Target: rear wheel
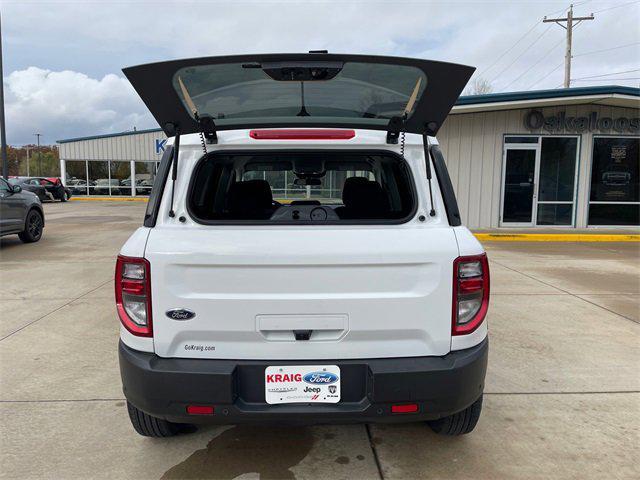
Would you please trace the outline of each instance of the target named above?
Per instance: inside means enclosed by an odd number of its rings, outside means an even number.
[[[127,402],[128,413],[133,427],[139,435],[150,437],[169,437],[180,433],[182,425],[170,422],[166,420],[154,417],[147,414],[135,407],[131,403]]]
[[[25,243],[31,243],[39,241],[42,235],[44,224],[44,219],[41,213],[37,209],[33,209],[28,212],[25,222],[25,230],[18,234],[20,239]]]
[[[479,419],[482,408],[482,403],[483,397],[481,396],[473,404],[462,411],[446,417],[436,420],[427,422],[433,431],[438,434],[454,436],[470,433],[475,427]]]

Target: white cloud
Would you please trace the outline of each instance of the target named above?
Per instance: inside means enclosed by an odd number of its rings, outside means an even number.
[[[563,79],[564,31],[557,25],[540,23],[544,15],[563,15],[569,0],[489,0],[411,1],[347,0],[339,2],[321,1],[289,1],[132,0],[107,2],[76,0],[0,0],[3,4],[3,24],[5,68],[12,72],[5,80],[8,92],[7,126],[10,143],[30,142],[36,129],[42,130],[47,140],[156,125],[119,71],[122,67],[149,62],[201,56],[275,52],[296,52],[325,48],[332,52],[411,56],[474,65],[497,91],[555,88]],[[578,78],[640,68],[640,4],[624,0],[575,1],[575,15],[585,15],[595,10],[596,20],[582,23],[574,32],[574,51],[577,55],[573,63],[573,76]],[[578,81],[575,86],[598,85],[609,83],[638,86],[637,79],[626,81]],[[495,66],[487,70],[497,57],[519,40],[532,26],[531,32]],[[632,44],[626,48],[590,54],[597,50]],[[640,77],[637,71],[628,77]]]
[[[14,71],[5,80],[6,112],[8,137],[16,143],[32,143],[36,132],[43,134],[43,140],[48,143],[60,138],[128,130],[135,126],[140,128],[157,126],[127,80],[111,73],[100,79],[91,78],[84,74],[67,70],[56,72],[35,67],[30,67],[24,70]]]

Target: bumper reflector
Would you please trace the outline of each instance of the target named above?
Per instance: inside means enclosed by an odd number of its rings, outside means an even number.
[[[188,414],[193,415],[213,415],[214,413],[214,407],[212,406],[194,405],[188,405],[186,409]]]
[[[416,404],[399,404],[395,405],[392,405],[391,410],[391,412],[395,414],[404,413],[417,413],[418,411],[418,405]]]

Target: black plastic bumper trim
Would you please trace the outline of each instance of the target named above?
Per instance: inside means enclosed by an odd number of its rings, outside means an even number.
[[[478,345],[440,357],[417,357],[374,359],[281,361],[269,360],[228,360],[161,358],[154,354],[133,350],[120,342],[119,349],[120,368],[124,393],[129,402],[150,415],[177,422],[242,423],[350,423],[382,421],[413,421],[439,418],[462,410],[473,403],[483,393],[488,355],[488,338]],[[336,365],[341,369],[341,401],[337,404],[308,404],[270,405],[265,402],[264,387],[264,368],[273,365],[301,365],[318,363]],[[192,404],[214,405],[216,414],[208,416],[188,416],[185,407]],[[419,408],[416,414],[391,414],[391,404],[417,403]]]

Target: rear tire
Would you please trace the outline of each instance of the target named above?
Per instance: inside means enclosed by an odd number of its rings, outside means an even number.
[[[474,430],[481,413],[483,397],[481,395],[473,404],[462,411],[446,417],[441,418],[437,420],[427,422],[433,431],[438,434],[453,436],[467,434]]]
[[[181,432],[182,425],[170,422],[166,420],[154,417],[147,414],[137,408],[127,401],[127,407],[129,416],[133,427],[139,435],[150,437],[161,438],[174,436]]]
[[[18,234],[22,242],[27,243],[31,243],[39,241],[42,235],[44,224],[44,219],[41,213],[37,209],[33,209],[28,212],[25,221],[25,229]]]

